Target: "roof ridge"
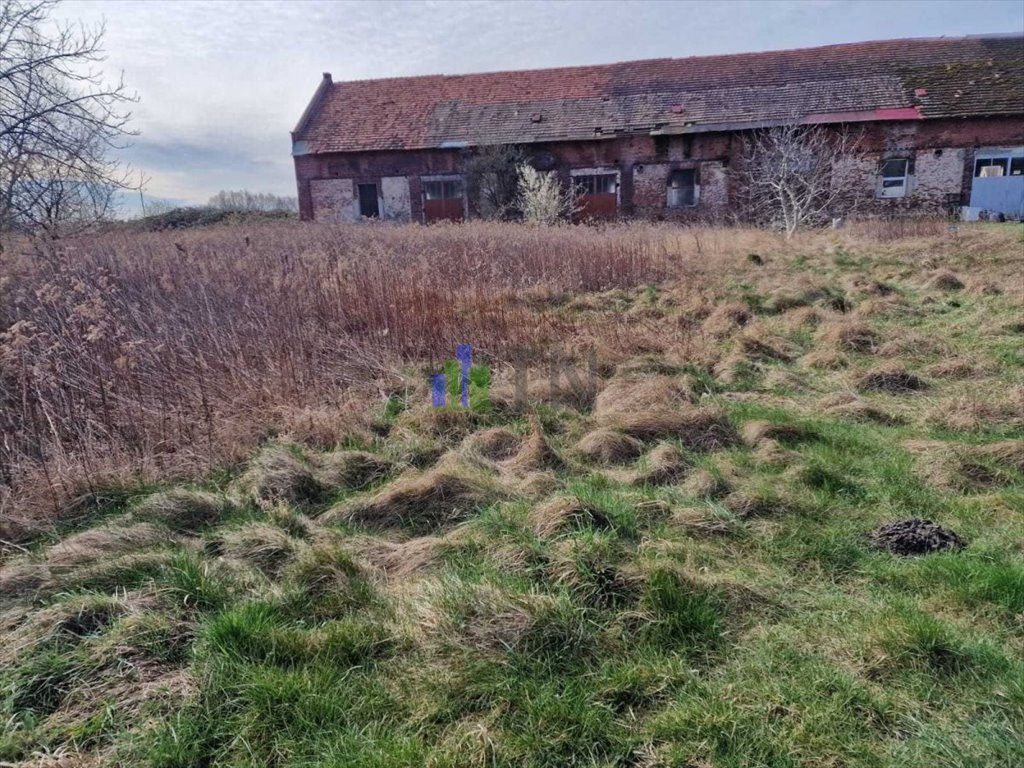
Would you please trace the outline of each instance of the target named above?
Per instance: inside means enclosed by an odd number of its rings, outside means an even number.
[[[622,60],[611,62],[502,70],[484,70],[457,74],[435,73],[412,75],[401,75],[379,78],[361,78],[333,81],[334,87],[360,83],[385,83],[399,81],[454,80],[492,75],[507,76],[511,75],[590,70],[635,64],[672,63],[728,58],[737,59],[775,54],[826,51],[870,45],[883,45],[913,43],[932,43],[966,41],[1003,40],[1019,38],[1024,42],[1024,29],[1020,32],[998,33],[985,33],[956,36],[937,36],[875,39],[810,46],[676,57],[662,57]]]

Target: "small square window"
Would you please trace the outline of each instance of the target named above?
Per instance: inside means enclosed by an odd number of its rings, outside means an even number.
[[[1010,176],[1019,176],[1024,175],[1024,157],[1015,157],[1011,159],[1010,168]]]

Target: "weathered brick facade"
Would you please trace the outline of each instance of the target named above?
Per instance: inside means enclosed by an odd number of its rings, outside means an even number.
[[[603,197],[618,216],[671,220],[717,220],[733,215],[737,197],[733,178],[745,131],[793,120],[849,129],[858,134],[864,160],[845,168],[863,187],[863,210],[878,215],[915,211],[936,212],[971,203],[977,158],[1004,152],[1007,189],[1024,188],[1024,38],[894,41],[781,52],[514,73],[333,83],[327,74],[292,137],[301,216],[305,219],[353,221],[361,216],[360,199],[386,221],[424,221],[439,204],[424,202],[463,189],[438,183],[459,179],[467,152],[482,144],[517,144],[559,174],[564,183],[596,175],[615,188]],[[895,195],[883,196],[880,172],[886,159],[905,161],[906,176]],[[466,200],[463,209],[472,216],[476,201]]]
[[[620,174],[619,205],[620,215],[656,219],[723,219],[732,211],[728,169],[741,145],[737,131],[669,137],[667,154],[656,150],[654,137],[627,137],[596,141],[534,145],[530,150],[551,155],[566,184],[573,169],[603,169]],[[866,211],[881,215],[906,211],[939,212],[946,210],[953,196],[966,203],[970,198],[976,147],[1024,145],[1024,121],[998,118],[905,123],[877,123],[864,127],[865,161],[859,170],[865,189]],[[460,174],[464,150],[452,149],[323,154],[295,157],[301,216],[305,219],[354,221],[359,218],[354,189],[361,183],[377,184],[383,193],[382,219],[401,221],[423,221],[421,178]],[[881,200],[876,195],[879,161],[885,156],[907,157],[911,162],[906,196]],[[671,171],[694,168],[697,181],[696,206],[667,208],[667,187]]]

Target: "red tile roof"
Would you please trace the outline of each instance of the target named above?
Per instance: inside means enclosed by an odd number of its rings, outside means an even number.
[[[678,133],[757,125],[799,117],[809,123],[998,115],[1024,115],[1024,36],[991,36],[880,41],[771,52],[626,62],[617,64],[448,76],[442,75],[331,83],[327,76],[292,137],[302,142],[296,152],[320,153],[592,139],[631,133]]]

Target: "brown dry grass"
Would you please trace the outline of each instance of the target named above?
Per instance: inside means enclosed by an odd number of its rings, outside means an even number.
[[[21,539],[63,511],[70,498],[125,480],[180,479],[220,464],[240,461],[271,436],[328,450],[354,435],[370,437],[370,405],[391,393],[413,399],[398,428],[429,434],[448,446],[480,426],[470,418],[416,408],[426,383],[396,374],[407,362],[435,366],[461,342],[470,342],[490,361],[507,360],[526,346],[538,359],[553,348],[596,349],[602,376],[637,356],[710,366],[732,353],[717,340],[736,336],[734,354],[771,364],[796,354],[778,328],[759,330],[761,312],[780,313],[781,328],[811,328],[857,300],[857,316],[893,317],[909,309],[903,296],[889,292],[889,285],[948,262],[978,285],[1013,286],[1014,266],[1005,260],[978,267],[978,258],[1019,246],[1011,229],[964,228],[954,238],[942,222],[859,222],[839,232],[808,232],[788,241],[766,231],[630,224],[542,229],[483,223],[444,228],[266,224],[159,233],[120,232],[5,250],[0,287],[0,539]],[[844,250],[881,253],[892,266],[836,286],[792,267],[793,260]],[[588,396],[532,376],[530,398],[589,410]],[[802,357],[802,362],[833,369],[845,361],[820,349]],[[739,280],[755,286],[764,304],[739,300],[733,287]],[[646,285],[657,286],[657,302],[645,299]],[[268,505],[280,495],[268,487]]]
[[[1014,473],[1024,475],[1024,442],[1011,440],[979,445],[960,444],[938,441],[917,440],[906,442],[905,447],[916,457],[919,470],[923,477],[938,488],[948,491],[970,492],[985,491],[1005,486],[1015,481]]]
[[[298,543],[279,527],[265,523],[255,522],[222,532],[218,540],[218,544],[224,557],[241,561],[267,574],[276,574],[294,557],[299,548]]]
[[[485,505],[509,496],[511,492],[497,478],[460,460],[457,455],[448,455],[427,472],[409,470],[375,493],[346,500],[328,511],[318,519],[324,522],[351,521],[378,528],[394,528],[406,526],[426,532],[451,525]]]
[[[616,430],[641,440],[658,439],[677,439],[690,450],[701,451],[717,450],[736,444],[738,437],[722,409],[716,406],[681,406],[674,409],[654,409],[625,413],[616,412],[599,417],[600,426]]]
[[[798,425],[790,423],[778,424],[761,420],[756,420],[745,423],[741,431],[741,435],[744,443],[748,446],[753,448],[768,440],[788,442],[796,442],[808,439],[810,435],[808,431]]]
[[[948,270],[939,270],[932,275],[926,283],[926,287],[933,290],[943,291],[947,292],[960,290],[964,288],[964,283],[954,274]]]
[[[818,337],[821,341],[841,351],[848,352],[870,353],[875,349],[878,343],[878,336],[870,326],[863,322],[846,320],[831,322],[822,327]]]
[[[908,393],[921,391],[928,388],[928,383],[899,364],[893,364],[873,368],[863,374],[857,381],[857,387],[864,391],[873,391],[895,393]]]
[[[154,520],[176,531],[183,533],[193,533],[208,527],[216,525],[232,510],[232,504],[228,499],[213,493],[183,489],[174,489],[169,491],[148,496],[135,508],[134,513],[137,518]]]
[[[630,484],[638,486],[667,484],[676,482],[684,476],[691,466],[684,456],[676,447],[669,443],[660,443],[640,460],[640,466],[621,478]]]
[[[597,397],[594,410],[598,418],[606,418],[617,413],[635,412],[653,408],[672,408],[694,402],[694,395],[688,382],[684,379],[663,375],[649,375],[642,378],[614,378],[605,386]]]
[[[643,443],[639,440],[616,430],[606,429],[595,429],[585,434],[576,445],[576,451],[582,456],[590,460],[605,464],[620,464],[628,462],[640,455],[643,449]]]
[[[704,332],[712,336],[722,336],[727,335],[751,322],[753,316],[748,306],[738,303],[729,303],[718,306],[714,309],[704,322],[703,327]]]
[[[529,521],[533,530],[541,537],[550,537],[582,525],[603,529],[611,528],[613,523],[602,510],[574,496],[557,497],[533,508],[529,515]]]

